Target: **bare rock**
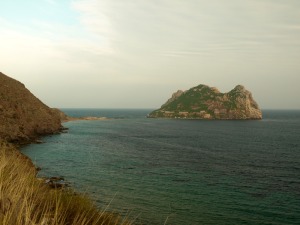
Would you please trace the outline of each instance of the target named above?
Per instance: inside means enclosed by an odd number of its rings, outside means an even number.
[[[38,136],[56,133],[60,131],[62,127],[61,122],[60,115],[57,110],[52,109],[47,106],[32,94],[22,83],[7,76],[0,72],[0,138],[9,142],[21,144],[30,142],[36,140]]]
[[[163,107],[168,104],[172,102],[182,95],[184,92],[181,90],[176,91],[178,92],[173,93],[171,98],[167,100],[167,102],[161,106]]]

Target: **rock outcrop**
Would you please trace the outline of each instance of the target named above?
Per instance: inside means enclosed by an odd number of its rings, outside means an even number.
[[[0,139],[13,143],[23,144],[33,141],[41,135],[51,134],[60,132],[62,128],[60,111],[55,109],[51,109],[34,96],[24,85],[18,81],[11,78],[0,72]]]
[[[150,118],[176,118],[199,119],[262,119],[262,113],[258,105],[253,98],[251,92],[245,89],[245,87],[241,85],[237,85],[234,89],[227,93],[221,93],[217,88],[204,85],[200,85],[192,88],[187,91],[176,91],[166,103],[161,106],[161,108],[152,112],[147,116]]]

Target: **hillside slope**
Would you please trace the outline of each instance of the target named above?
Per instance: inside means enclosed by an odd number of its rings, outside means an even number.
[[[258,105],[253,98],[251,92],[245,89],[245,87],[241,85],[237,85],[234,89],[227,93],[221,93],[218,89],[210,87],[202,84],[192,88],[184,92],[180,91],[175,92],[167,102],[161,106],[161,108],[152,112],[147,116],[150,118],[173,118],[208,119],[262,119],[262,113]]]
[[[37,98],[20,82],[11,78],[0,72],[0,138],[9,142],[21,144],[23,143],[27,143],[34,140],[41,135],[56,133],[60,131],[62,127],[59,112],[56,110],[50,108],[43,103]]]

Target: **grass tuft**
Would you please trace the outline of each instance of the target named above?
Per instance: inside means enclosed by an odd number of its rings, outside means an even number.
[[[111,212],[106,212],[106,210],[99,210],[90,199],[86,196],[78,194],[71,190],[66,190],[52,189],[44,183],[44,181],[36,178],[36,170],[30,161],[11,145],[0,141],[0,225],[77,225],[128,225],[133,223]]]

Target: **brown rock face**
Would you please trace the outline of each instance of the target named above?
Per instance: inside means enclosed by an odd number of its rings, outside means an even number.
[[[217,88],[204,85],[200,85],[183,92],[184,91],[179,91],[173,94],[171,98],[157,110],[150,113],[147,117],[154,118],[176,118],[199,119],[262,119],[262,113],[258,105],[253,98],[251,92],[245,89],[245,87],[241,85],[237,85],[234,89],[227,93],[221,93]]]
[[[173,93],[171,98],[169,99],[168,100],[164,105],[162,105],[163,108],[166,104],[167,105],[178,98],[179,97],[184,93],[182,90],[178,90],[177,92]]]
[[[262,113],[258,105],[254,99],[253,100],[252,94],[250,91],[246,90],[244,86],[240,85],[237,85],[233,90],[228,93],[225,95],[229,97],[228,98],[234,99],[235,103],[236,103],[236,107],[229,110],[229,118],[232,119],[236,119],[234,118],[241,119],[262,119]]]
[[[50,108],[43,103],[37,98],[21,83],[7,76],[0,72],[0,138],[9,142],[20,143],[27,143],[35,139],[40,135],[51,134],[59,132],[62,128],[61,124],[59,111]]]

